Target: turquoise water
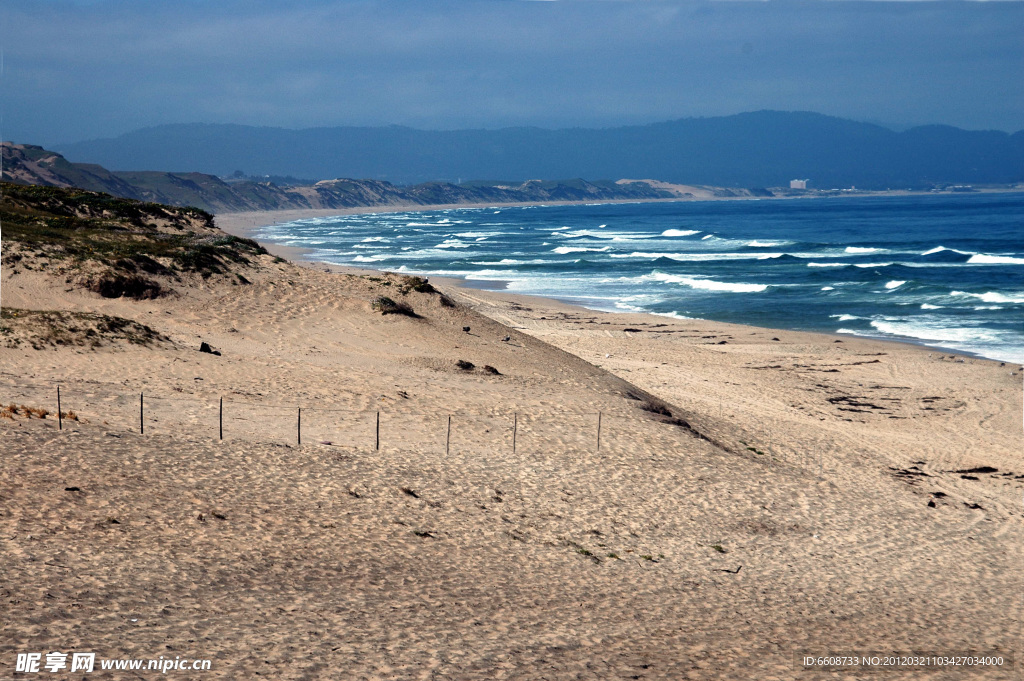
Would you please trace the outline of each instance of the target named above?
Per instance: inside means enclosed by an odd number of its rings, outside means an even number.
[[[649,312],[680,318],[701,318],[779,328],[820,331],[909,341],[1016,363],[1024,362],[1024,194],[966,194],[960,195],[654,203],[560,206],[471,208],[415,212],[381,213],[310,219],[262,228],[259,239],[311,249],[308,259],[393,271],[503,282],[509,291],[553,297],[600,310]]]

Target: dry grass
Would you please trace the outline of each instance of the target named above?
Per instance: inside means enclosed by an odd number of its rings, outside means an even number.
[[[96,348],[108,343],[124,342],[136,345],[149,346],[155,343],[169,342],[168,338],[145,325],[125,318],[92,313],[53,311],[36,311],[5,307],[0,315],[0,345],[12,348],[27,345],[37,350],[53,347],[81,347]]]

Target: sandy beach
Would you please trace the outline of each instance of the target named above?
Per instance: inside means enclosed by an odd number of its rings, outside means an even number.
[[[0,679],[11,676],[18,651],[89,650],[107,658],[211,658],[211,670],[175,678],[514,679],[1019,679],[1024,661],[1024,448],[1021,368],[905,344],[637,314],[613,314],[432,279],[436,292],[414,290],[408,277],[262,257],[239,282],[224,275],[188,281],[171,296],[150,300],[102,298],[37,269],[2,270],[3,307],[109,315],[143,324],[157,334],[146,345],[111,337],[100,345],[51,343],[34,334],[29,319],[13,320],[0,348],[0,402],[56,410],[56,391],[79,419],[31,418],[21,410],[0,421]],[[799,655],[855,655],[869,652],[947,655],[975,652],[1015,658],[1013,666],[905,668],[841,673],[802,669]],[[259,225],[301,217],[286,213],[218,215],[218,227],[241,236]],[[415,315],[380,314],[381,296],[407,303]]]

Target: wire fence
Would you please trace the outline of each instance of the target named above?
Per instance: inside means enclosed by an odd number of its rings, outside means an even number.
[[[1,387],[0,406],[26,406],[47,411],[46,417],[59,430],[75,430],[88,423],[150,435],[186,435],[216,440],[320,445],[367,450],[426,448],[448,452],[501,450],[519,453],[541,450],[592,452],[620,451],[641,446],[677,448],[694,438],[685,430],[639,413],[608,411],[586,412],[552,409],[535,413],[511,411],[433,411],[427,412],[393,406],[377,410],[336,408],[328,406],[275,404],[206,395],[171,396],[153,393],[110,390],[109,384],[40,384],[17,381]]]

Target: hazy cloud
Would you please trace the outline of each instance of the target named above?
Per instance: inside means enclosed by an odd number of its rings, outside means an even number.
[[[135,128],[169,122],[229,122],[290,127],[399,124],[436,128],[509,126],[604,126],[763,109],[808,110],[897,126],[936,122],[971,128],[1024,129],[1024,2],[892,2],[596,1],[407,0],[285,3],[258,1],[207,2],[100,0],[89,2],[10,0],[5,5],[4,137],[49,144],[116,134]]]

